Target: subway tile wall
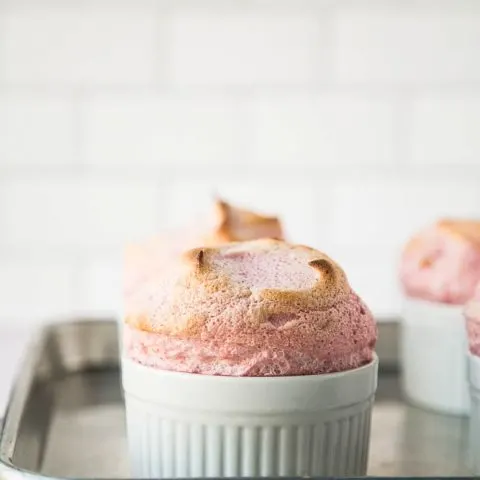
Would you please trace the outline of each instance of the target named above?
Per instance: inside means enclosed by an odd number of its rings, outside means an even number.
[[[243,205],[282,215],[290,239],[322,248],[344,265],[352,284],[380,317],[398,314],[401,305],[395,270],[400,247],[414,230],[442,215],[480,216],[480,2],[473,0],[274,0],[34,0],[0,0],[0,325],[26,327],[53,318],[74,314],[105,315],[118,313],[121,246],[126,242],[189,220],[208,208],[213,191]]]

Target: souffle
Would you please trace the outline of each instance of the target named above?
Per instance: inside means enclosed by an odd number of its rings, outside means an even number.
[[[232,243],[214,247],[203,247],[190,250],[169,265],[168,269],[154,272],[135,295],[127,313],[125,333],[125,351],[127,356],[141,364],[159,369],[208,375],[241,376],[287,376],[321,374],[354,369],[371,362],[377,335],[377,329],[371,312],[349,285],[344,271],[329,257],[314,249],[271,239]]]
[[[480,221],[466,220],[441,220],[434,225],[422,231],[411,239],[404,250],[400,266],[400,276],[405,292],[409,297],[449,304],[463,305],[473,294],[475,287],[480,280]]]

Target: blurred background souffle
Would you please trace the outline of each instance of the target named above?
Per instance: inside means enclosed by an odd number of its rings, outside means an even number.
[[[346,270],[350,284],[381,322],[399,316],[402,296],[397,273],[401,249],[412,235],[441,218],[480,218],[480,2],[470,0],[446,1],[248,0],[136,0],[106,1],[9,0],[0,3],[0,356],[2,378],[0,400],[3,406],[22,343],[33,329],[50,320],[78,315],[111,317],[121,311],[122,254],[125,243],[139,241],[167,230],[188,225],[209,212],[215,196],[261,214],[279,216],[285,238],[323,250]]]

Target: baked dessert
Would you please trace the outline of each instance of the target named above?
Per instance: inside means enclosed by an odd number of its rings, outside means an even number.
[[[400,276],[404,290],[409,297],[418,298],[443,303],[462,305],[472,296],[475,286],[480,280],[480,221],[468,220],[441,220],[412,238],[404,250],[400,266]]]
[[[439,221],[415,235],[405,248],[400,262],[400,278],[405,296],[402,323],[402,357],[403,385],[406,396],[420,406],[451,414],[466,415],[469,410],[468,386],[465,374],[466,366],[466,337],[462,312],[464,303],[472,296],[476,285],[480,280],[480,221],[447,219]]]
[[[343,271],[334,261],[316,250],[303,246],[296,246],[274,240],[260,240],[251,242],[233,243],[218,247],[204,247],[191,250],[184,255],[181,264],[170,270],[165,278],[154,278],[146,285],[144,294],[127,315],[126,354],[140,363],[162,369],[214,375],[255,376],[320,374],[352,369],[371,362],[376,338],[376,327],[372,315],[366,306],[350,287]]]
[[[311,248],[271,239],[262,239],[192,249],[175,258],[166,270],[159,272],[141,285],[126,315],[122,367],[133,474],[142,477],[267,476],[300,475],[365,475],[367,463],[371,408],[376,387],[377,358],[374,352],[377,335],[376,323],[369,309],[351,288],[343,269],[326,255]],[[161,452],[159,446],[170,431],[183,432],[173,451]]]

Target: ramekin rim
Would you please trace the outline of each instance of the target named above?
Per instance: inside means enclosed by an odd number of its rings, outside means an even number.
[[[281,380],[285,382],[304,382],[313,377],[327,378],[332,379],[339,378],[354,373],[359,374],[379,364],[379,358],[375,351],[373,351],[372,360],[366,364],[356,368],[337,372],[305,375],[275,376],[236,376],[212,375],[178,371],[172,370],[165,370],[157,369],[144,365],[125,355],[122,355],[122,362],[128,362],[134,365],[136,368],[163,376],[183,378],[197,378],[214,379],[224,383],[241,381],[244,383],[258,383],[261,381],[276,381],[277,383]]]

